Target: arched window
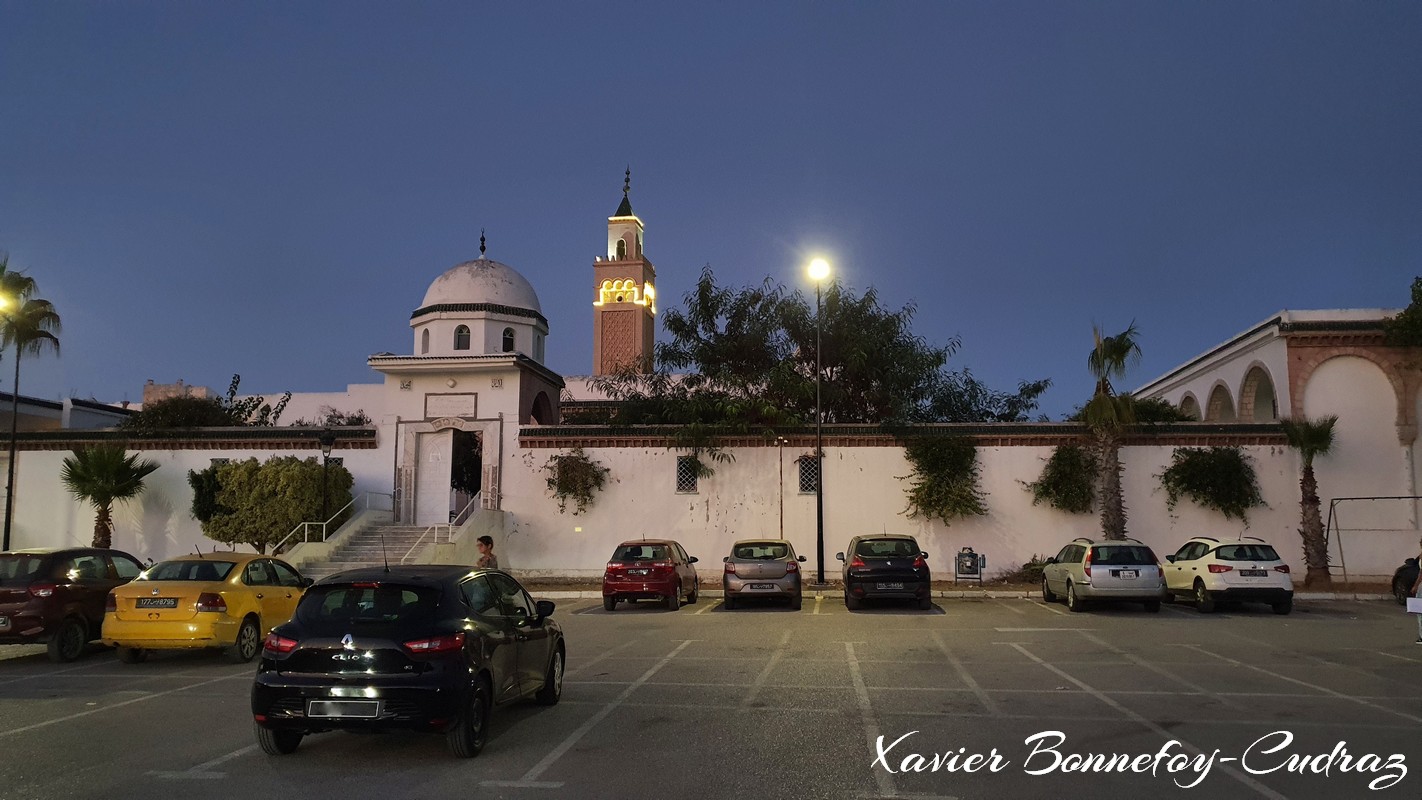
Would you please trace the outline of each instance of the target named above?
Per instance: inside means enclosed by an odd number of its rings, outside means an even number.
[[[619,239],[616,245],[616,260],[625,260],[627,256],[627,245],[625,240]]]
[[[460,325],[455,329],[454,340],[454,350],[470,350],[470,329],[464,325]]]
[[[1238,414],[1242,421],[1269,422],[1277,419],[1277,404],[1273,384],[1267,372],[1259,366],[1254,366],[1247,373],[1240,391]]]
[[[1236,416],[1233,401],[1227,388],[1222,385],[1217,385],[1212,391],[1207,405],[1205,421],[1212,422],[1236,422]]]
[[[421,354],[428,354],[430,346],[430,332],[427,328],[422,331],[421,338]]]
[[[1196,421],[1199,421],[1201,417],[1199,404],[1195,397],[1191,394],[1187,394],[1181,399],[1180,406],[1181,411]]]
[[[502,335],[502,352],[514,352],[515,348],[515,331],[511,328],[505,328]]]

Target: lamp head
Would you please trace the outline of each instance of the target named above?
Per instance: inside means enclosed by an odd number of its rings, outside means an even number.
[[[317,438],[322,452],[323,458],[329,457],[336,440],[336,435],[329,429],[325,429]]]
[[[810,263],[808,269],[808,273],[811,279],[817,282],[822,281],[830,275],[830,267],[827,261],[823,258],[815,258]]]

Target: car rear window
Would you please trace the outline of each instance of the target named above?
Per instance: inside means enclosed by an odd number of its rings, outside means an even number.
[[[915,541],[904,539],[866,539],[860,541],[854,553],[860,557],[881,558],[906,557],[916,556],[921,550]]]
[[[612,561],[669,560],[669,549],[663,545],[623,545],[615,552]]]
[[[783,542],[748,542],[735,545],[733,549],[733,556],[738,559],[753,560],[777,560],[787,558],[789,554],[789,545]]]
[[[1157,563],[1155,555],[1150,548],[1138,545],[1097,545],[1092,548],[1092,565],[1148,565]]]
[[[183,581],[206,582],[225,580],[235,567],[235,562],[215,560],[183,560],[160,562],[147,569],[137,580],[158,581]]]
[[[1229,544],[1219,546],[1216,551],[1216,557],[1223,561],[1274,561],[1279,560],[1279,556],[1272,546],[1261,544]]]
[[[318,629],[325,626],[416,624],[429,622],[434,619],[440,596],[439,590],[433,587],[383,583],[358,583],[321,585],[309,589],[301,599],[295,615],[298,621]]]
[[[15,554],[0,554],[0,585],[27,585],[43,575],[42,571],[46,562],[46,556],[29,554]]]

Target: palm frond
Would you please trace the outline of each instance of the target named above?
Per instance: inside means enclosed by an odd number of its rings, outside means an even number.
[[[1335,439],[1334,428],[1338,418],[1336,414],[1312,420],[1305,417],[1297,418],[1285,418],[1280,420],[1290,447],[1300,452],[1305,464],[1311,464],[1315,457],[1325,455],[1330,451]]]

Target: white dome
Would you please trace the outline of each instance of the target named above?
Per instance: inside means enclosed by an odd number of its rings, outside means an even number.
[[[513,268],[496,261],[482,258],[454,266],[431,283],[420,308],[450,304],[494,304],[532,311],[541,315],[541,306],[532,285]]]

